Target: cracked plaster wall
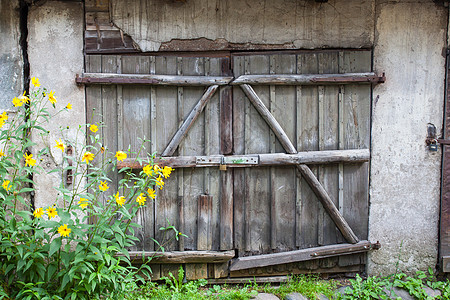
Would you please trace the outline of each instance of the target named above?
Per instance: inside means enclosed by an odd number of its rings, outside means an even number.
[[[183,2],[160,0],[145,0],[141,1],[127,0],[112,0],[112,21],[126,33],[130,35],[139,46],[142,51],[158,51],[162,43],[169,42],[173,40],[185,40],[203,38],[224,43],[224,40],[230,43],[277,44],[287,44],[282,48],[319,48],[323,47],[334,48],[353,48],[370,47],[373,41],[374,9],[374,0],[351,0],[347,1],[331,0],[327,3],[318,3],[314,1],[284,0],[269,1],[265,0],[213,0],[209,1],[199,0],[190,0]]]
[[[50,145],[53,158],[49,155],[40,163],[46,172],[62,162],[62,151],[54,147],[56,139],[61,138],[60,127],[69,126],[68,139],[74,139],[78,125],[85,123],[85,101],[84,86],[76,86],[75,81],[76,74],[82,73],[84,63],[83,50],[84,15],[83,4],[79,2],[48,1],[41,6],[33,6],[30,10],[28,18],[28,53],[30,65],[30,76],[39,78],[42,85],[54,91],[58,101],[54,110],[49,104],[49,112],[55,112],[64,107],[70,102],[73,108],[70,112],[62,112],[49,123],[48,129],[50,133],[47,139],[42,142],[35,135],[34,140],[40,143],[32,150],[35,151],[44,144]],[[43,176],[36,176],[34,179],[36,183],[35,206],[40,207],[52,205],[55,201],[57,192],[54,188],[62,181],[59,172]]]
[[[1,39],[0,46],[0,110],[11,109],[11,100],[21,94],[23,89],[23,62],[20,44],[20,24],[19,1],[7,0],[0,0],[0,35]]]
[[[427,133],[427,123],[436,124],[438,135],[442,130],[443,114],[445,63],[445,53],[447,29],[447,8],[435,5],[432,1],[378,1],[377,5],[376,27],[374,51],[374,70],[386,72],[386,83],[375,86],[373,94],[372,137],[369,230],[369,240],[381,242],[382,248],[369,256],[368,274],[377,275],[394,273],[397,261],[401,270],[409,273],[435,266],[437,262],[441,152],[430,152],[424,143]]]

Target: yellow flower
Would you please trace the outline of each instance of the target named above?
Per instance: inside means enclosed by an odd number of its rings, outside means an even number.
[[[65,147],[64,143],[61,141],[61,139],[58,140],[60,141],[56,140],[55,139],[56,145],[57,146],[53,146],[61,150],[62,151],[64,151]]]
[[[94,124],[91,124],[89,128],[93,133],[97,132],[98,130],[98,126]]]
[[[6,156],[5,155],[4,153],[1,149],[0,151],[0,157]]]
[[[164,181],[163,181],[161,176],[159,176],[156,180],[156,185],[161,189],[162,189],[164,185]]]
[[[3,126],[6,122],[8,119],[8,114],[7,116],[6,111],[5,111],[1,114],[0,115],[0,128],[3,127]]]
[[[125,152],[121,151],[117,151],[115,157],[116,157],[118,161],[122,161],[127,158],[127,154]]]
[[[8,116],[5,110],[1,115],[0,113],[0,120],[4,121],[8,120]]]
[[[53,207],[49,207],[46,211],[48,215],[48,218],[51,219],[56,216],[58,215],[57,212],[57,210],[52,206]]]
[[[88,163],[93,160],[95,156],[94,154],[88,151],[87,151],[83,154],[82,159],[82,160],[86,161],[86,164],[90,164]]]
[[[66,105],[66,109],[70,109],[68,110],[72,109],[72,107],[71,103],[69,103]]]
[[[122,206],[125,204],[125,200],[126,201],[124,196],[119,196],[119,192],[117,192],[114,196],[115,199],[117,204],[120,206]]]
[[[28,166],[28,165],[30,166],[34,166],[36,164],[36,160],[32,158],[33,156],[33,154],[26,154],[22,156],[25,158],[25,165]]]
[[[143,172],[148,176],[152,176],[154,172],[153,171],[152,166],[148,164],[149,165],[144,166],[143,168]]]
[[[139,193],[141,194],[136,198],[136,202],[140,203],[138,204],[140,205],[144,205],[146,201],[146,197],[143,196],[143,193]]]
[[[24,91],[22,96],[19,97],[19,100],[23,103],[28,103],[30,101],[29,96],[28,98],[25,94],[25,91]]]
[[[48,95],[49,100],[53,105],[56,104],[57,101],[55,97],[54,96],[54,91],[50,91],[50,93]]]
[[[23,103],[19,98],[15,97],[14,97],[12,101],[12,102],[14,106],[15,107],[19,107],[23,105]]]
[[[33,216],[37,218],[41,218],[44,214],[44,212],[43,208],[38,208],[33,212]]]
[[[11,190],[10,189],[9,185],[10,181],[8,180],[4,180],[3,184],[2,185],[3,188],[7,191]]]
[[[61,226],[58,229],[58,233],[62,236],[68,237],[71,231],[71,229],[67,227],[67,224],[65,224]]]
[[[105,191],[109,188],[106,182],[107,181],[101,181],[99,187],[99,188],[101,191]]]
[[[89,205],[88,200],[84,198],[80,198],[79,202],[78,200],[78,205],[83,209],[85,208]]]
[[[173,168],[166,166],[161,170],[163,176],[165,177],[163,178],[168,178],[170,175],[172,171],[173,170],[174,170]]]
[[[154,190],[150,188],[147,190],[147,192],[148,194],[151,199],[155,199],[156,197],[156,195],[155,190]]]
[[[32,84],[36,87],[39,87],[40,85],[39,79],[35,77],[32,77],[31,82],[32,80]]]

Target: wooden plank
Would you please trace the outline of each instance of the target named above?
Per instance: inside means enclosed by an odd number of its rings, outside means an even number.
[[[370,250],[379,248],[379,244],[374,244],[368,241],[361,241],[356,244],[343,244],[331,245],[313,248],[269,254],[245,257],[241,257],[233,259],[230,266],[230,272],[234,271],[253,268],[257,268],[276,265],[305,261],[317,258],[321,258],[337,256],[346,254],[366,252]]]
[[[221,241],[220,229],[221,219],[221,171],[217,168],[206,168],[203,175],[204,183],[204,193],[212,196],[212,205],[211,226],[210,228],[212,241],[210,250],[219,250]],[[221,144],[220,127],[221,118],[220,117],[220,99],[222,95],[222,89],[226,87],[220,87],[218,92],[214,94],[210,101],[206,105],[204,111],[204,122],[203,126],[204,132],[204,154],[207,155],[216,154],[220,153]],[[204,76],[216,76],[225,75],[222,70],[223,66],[222,66],[224,58],[218,57],[205,57],[204,68]],[[232,189],[232,185],[228,188]]]
[[[162,190],[157,189],[157,194],[154,213],[155,219],[155,236],[158,241],[165,242],[165,251],[184,250],[179,248],[179,243],[174,239],[168,242],[168,238],[174,237],[171,232],[167,237],[163,231],[157,230],[161,227],[166,227],[169,223],[175,226],[184,233],[184,228],[180,227],[180,220],[179,216],[182,200],[178,198],[179,188],[179,177],[177,169],[167,181],[167,182]],[[153,131],[156,133],[155,144],[156,153],[161,154],[170,140],[177,130],[179,126],[177,114],[178,110],[177,87],[165,86],[154,86],[156,98],[155,99],[155,119],[156,129]],[[175,56],[155,56],[155,73],[160,74],[177,75],[177,64]]]
[[[200,106],[198,100],[204,91],[202,87],[183,87],[183,105],[178,116],[183,123],[171,143],[176,139],[177,134],[186,129],[181,140],[183,141],[178,148],[180,154],[193,155],[197,155],[204,154],[205,148],[205,113],[201,113],[212,98],[214,91],[210,90],[211,94],[203,98],[204,102]],[[184,225],[184,233],[189,236],[185,240],[184,247],[188,250],[193,250],[197,249],[198,232],[198,202],[200,194],[205,194],[205,185],[204,170],[195,169],[185,170],[183,172],[183,197]],[[178,60],[183,75],[192,76],[205,76],[205,57],[183,57]]]
[[[178,221],[178,225],[180,232],[185,233],[185,221],[184,198],[184,170],[182,169],[177,172],[178,186],[177,192],[178,194],[178,215],[179,213]],[[181,127],[183,123],[184,113],[184,87],[177,87],[177,116],[178,126]],[[177,76],[181,76],[183,74],[182,61],[182,57],[176,57],[176,68]],[[185,250],[185,239],[180,237],[178,244],[179,246],[179,250]],[[178,155],[184,155],[183,141],[179,143]]]
[[[272,220],[271,225],[273,234],[272,237],[272,248],[277,252],[297,249],[295,245],[295,224],[296,190],[295,183],[296,179],[294,167],[272,167],[271,174],[272,212]],[[296,86],[279,86],[271,85],[271,89],[270,104],[270,112],[279,123],[284,130],[287,136],[290,141],[296,141]],[[294,74],[296,71],[296,55],[277,54],[272,56],[271,70],[277,74]],[[283,147],[272,132],[271,148],[270,151],[276,153],[283,152]]]
[[[172,75],[174,76],[166,75],[142,74],[127,74],[105,73],[83,73],[76,77],[76,84],[100,84],[105,85],[112,84],[155,85],[189,86],[201,86],[224,85],[228,84],[232,79],[232,77],[212,76],[184,76]]]
[[[302,93],[298,93],[297,104],[297,146],[298,151],[317,151],[319,148],[319,142],[318,129],[319,125],[318,90],[318,86],[305,85],[307,86],[299,86]],[[297,209],[298,213],[297,222],[298,231],[297,236],[297,246],[300,248],[306,248],[318,246],[318,219],[317,217],[320,204],[316,196],[309,186],[305,179],[297,171],[297,183],[300,195],[300,199],[301,203],[298,203]],[[297,73],[300,74],[318,73],[318,54],[314,53],[304,53],[297,56]],[[317,174],[317,167],[311,166],[313,173]]]
[[[197,250],[210,250],[212,246],[212,227],[213,225],[211,221],[212,217],[212,196],[208,195],[200,195],[198,201],[198,212],[197,231],[198,229],[197,238]]]
[[[228,281],[233,282],[243,281],[245,277],[245,283],[256,281],[262,283],[267,282],[272,282],[267,278],[273,278],[274,282],[283,275],[291,276],[301,274],[310,274],[313,272],[316,274],[321,274],[323,278],[330,274],[341,274],[351,272],[359,273],[364,272],[364,266],[359,265],[355,265],[344,267],[322,268],[319,266],[321,260],[311,260],[313,261],[308,261],[289,264],[265,267],[264,268],[248,269],[230,272],[230,279],[208,280],[208,283]]]
[[[308,182],[328,213],[341,231],[347,240],[352,243],[356,243],[358,240],[342,216],[336,208],[332,200],[310,169],[305,165],[299,165],[297,167]],[[245,84],[240,86],[270,126],[288,153],[295,153],[296,151],[294,147],[279,124],[270,113],[251,87],[251,86]]]
[[[286,134],[283,129],[267,108],[251,86],[244,83],[241,87],[251,102],[267,123],[273,131],[276,136],[288,153],[295,153],[297,152],[295,148],[289,138]]]
[[[271,195],[270,168],[246,168],[245,172],[246,174],[244,186],[245,190],[245,251],[249,254],[254,255],[263,253],[267,253],[271,251]],[[246,102],[245,113],[244,150],[246,154],[265,153],[270,153],[270,128],[255,106],[247,98],[243,100]],[[270,70],[270,66],[269,55],[252,55],[244,58],[244,72],[247,74],[269,74]],[[269,98],[270,88],[267,86],[257,86],[256,91],[261,98],[261,102],[265,107],[269,107]]]
[[[308,85],[314,84],[318,85],[333,84],[353,84],[358,83],[362,84],[381,83],[385,81],[384,76],[378,76],[372,72],[366,73],[357,73],[335,74],[284,74],[262,75],[241,75],[234,80],[229,84],[235,85],[239,84],[265,85]]]
[[[227,157],[227,161],[238,161],[235,163],[226,163],[227,167],[233,168],[250,167],[279,166],[285,166],[303,164],[313,165],[318,164],[349,163],[361,163],[368,162],[370,158],[370,149],[354,149],[352,150],[335,150],[313,151],[299,152],[295,154],[275,153],[239,155],[235,155],[225,156],[221,155],[199,156],[179,156],[155,158],[154,162],[162,166],[169,166],[175,168],[210,167],[214,166],[216,167],[220,166],[222,159]],[[120,168],[128,167],[134,169],[142,169],[144,166],[131,159],[125,159],[124,161],[118,162],[117,167]],[[239,163],[240,159],[256,159],[259,163],[253,164]],[[202,161],[200,164],[198,160]]]
[[[357,85],[345,85],[343,96],[343,119],[344,127],[342,145],[343,149],[357,149],[370,147],[370,126],[371,104],[371,89],[369,86]],[[359,165],[355,164],[349,164],[343,165],[343,194],[344,200],[342,213],[349,224],[355,230],[355,234],[362,239],[368,238],[368,228],[369,192],[368,188],[369,168],[369,163]],[[371,51],[344,51],[342,61],[339,67],[340,72],[358,72],[371,70]],[[358,257],[347,256],[339,257],[339,264],[344,265],[361,261]]]
[[[163,252],[141,251],[129,251],[130,259],[136,262],[146,260],[150,257],[152,257],[150,264],[157,263],[170,264],[193,263],[224,263],[230,261],[235,255],[234,250],[228,251],[169,251]],[[119,256],[123,256],[125,254],[118,254]]]
[[[207,264],[206,263],[200,264],[196,264],[190,263],[185,265],[185,276],[186,280],[193,280],[204,279],[208,278]]]
[[[233,211],[233,247],[238,250],[238,255],[242,256],[243,254],[245,230],[245,218],[244,220],[246,195],[245,184],[245,178],[246,174],[244,169],[237,169],[232,171],[234,176],[233,185],[233,200],[234,204]],[[234,86],[232,88],[233,106],[233,120],[232,124],[233,128],[233,147],[234,153],[239,155],[244,154],[245,148],[245,110],[247,102],[245,95],[240,87]],[[237,76],[244,73],[244,56],[233,56],[232,58],[234,75]]]
[[[138,153],[141,158],[147,157],[147,152],[150,148],[150,144],[146,141],[143,145],[141,140],[150,138],[150,91],[148,87],[139,87],[119,86],[122,90],[122,102],[120,114],[121,118],[120,134],[119,138],[122,148],[120,150],[124,151],[129,148],[132,152],[130,156],[135,159]],[[135,235],[141,240],[131,250],[153,250],[155,246],[151,239],[154,237],[154,222],[153,203],[150,198],[145,206],[138,210],[136,217],[133,221],[143,226],[135,229]],[[122,73],[149,73],[150,68],[149,57],[139,56],[122,56]],[[130,190],[123,189],[123,194],[128,193]],[[133,197],[130,201],[136,201]],[[144,147],[143,152],[141,147]]]
[[[301,164],[298,167],[302,174],[302,175],[309,184],[311,188],[318,197],[326,211],[339,229],[347,241],[354,244],[358,242],[358,239],[340,212],[339,212],[334,204],[323,187],[309,168],[305,165]]]
[[[213,85],[208,88],[203,95],[184,122],[183,124],[176,133],[169,144],[166,148],[162,154],[162,156],[172,156],[181,141],[185,136],[192,125],[199,116],[203,109],[205,105],[210,99],[217,89],[219,85]]]

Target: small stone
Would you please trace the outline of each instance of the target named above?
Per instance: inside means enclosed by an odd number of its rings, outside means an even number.
[[[435,297],[440,296],[441,296],[442,292],[440,290],[429,288],[431,287],[426,286],[425,285],[424,290],[427,294],[429,296]]]
[[[318,298],[318,300],[328,300],[330,299],[326,296],[322,294],[321,294],[317,296]]]
[[[408,291],[396,287],[393,288],[393,294],[392,292],[391,294],[389,290],[385,290],[385,291],[388,296],[389,294],[391,298],[395,299],[394,296],[394,292],[396,297],[400,297],[403,300],[415,300],[415,297],[411,296]]]
[[[252,299],[259,300],[281,300],[278,297],[272,294],[266,293],[259,293],[258,295],[252,298]]]
[[[307,300],[309,299],[299,293],[292,293],[288,294],[285,298],[287,300]]]

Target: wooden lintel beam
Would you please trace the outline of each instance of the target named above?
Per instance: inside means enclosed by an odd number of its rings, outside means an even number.
[[[208,101],[209,101],[219,87],[218,85],[211,85],[205,92],[201,98],[192,110],[186,119],[176,133],[164,151],[163,150],[162,156],[172,156],[176,149],[187,133],[190,128],[203,110]]]
[[[227,156],[219,155],[203,156],[199,157],[195,156],[181,156],[158,158],[153,161],[161,166],[169,166],[173,168],[211,167],[219,167],[223,162],[224,157],[226,162],[227,167],[256,167],[279,166],[306,164],[348,163],[358,163],[370,161],[370,149],[353,149],[351,150],[335,150],[313,151],[299,152],[295,154],[277,153],[273,153],[253,155],[233,155]],[[120,169],[127,167],[133,169],[142,169],[145,164],[140,164],[134,159],[127,159],[117,163],[117,168]],[[259,163],[253,164],[238,163],[239,160],[256,157]],[[204,163],[197,163],[200,159]],[[238,161],[235,163],[228,163],[228,162]]]
[[[247,269],[264,267],[282,264],[293,263],[315,259],[365,252],[371,250],[380,248],[380,243],[372,243],[368,241],[361,241],[356,244],[340,244],[324,246],[293,251],[244,257],[241,257],[233,259],[230,266],[230,272]]]
[[[165,75],[143,74],[126,74],[104,73],[84,73],[80,76],[77,75],[76,80],[76,84],[132,84],[155,85],[189,86],[201,86],[222,85],[226,85],[233,79],[232,77],[196,76]]]
[[[150,263],[171,263],[175,264],[186,263],[218,263],[227,262],[231,260],[235,255],[235,250],[230,250],[228,251],[174,251],[170,252],[134,251],[129,251],[130,260],[134,262],[142,262],[147,261],[148,258],[152,258]],[[123,254],[117,254],[120,256],[126,256]]]
[[[362,84],[381,83],[385,81],[385,76],[379,76],[372,72],[369,73],[355,73],[333,74],[287,74],[265,75],[241,75],[230,83],[233,85],[243,84],[262,85],[302,85],[345,84],[353,84],[358,83]]]

